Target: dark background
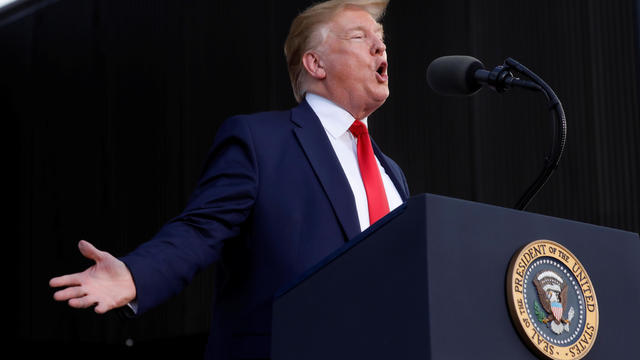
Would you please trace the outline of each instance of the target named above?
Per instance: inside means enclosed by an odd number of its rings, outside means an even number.
[[[4,173],[8,207],[5,255],[10,266],[4,291],[14,305],[6,308],[17,325],[9,327],[22,354],[44,351],[79,359],[84,349],[96,357],[149,356],[180,351],[183,358],[199,357],[204,348],[211,310],[213,268],[203,273],[181,295],[133,322],[112,313],[99,317],[90,310],[74,310],[53,301],[48,278],[80,270],[91,264],[76,251],[77,240],[87,239],[100,248],[121,256],[150,238],[161,225],[181,211],[198,178],[204,158],[219,124],[231,114],[290,108],[294,103],[282,49],[290,21],[312,1],[114,0],[33,1],[0,14],[0,114],[5,142]],[[637,0],[604,1],[594,0],[532,1],[486,0],[392,1],[390,5],[384,21],[390,66],[391,98],[370,119],[371,132],[379,145],[403,168],[413,194],[428,192],[511,208],[540,170],[549,147],[550,123],[542,95],[513,91],[502,96],[486,90],[471,98],[444,98],[431,91],[425,81],[426,65],[437,56],[456,54],[474,55],[491,68],[511,56],[530,68],[552,86],[563,103],[568,121],[568,144],[558,170],[530,205],[528,211],[640,233],[640,194],[639,33]]]

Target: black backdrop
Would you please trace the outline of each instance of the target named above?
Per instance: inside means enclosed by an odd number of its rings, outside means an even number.
[[[16,321],[15,332],[24,352],[44,348],[76,354],[79,347],[99,350],[98,354],[152,354],[176,348],[196,357],[203,349],[210,313],[212,269],[199,275],[183,294],[133,322],[111,314],[101,317],[54,302],[46,281],[53,276],[82,269],[90,263],[78,255],[76,241],[85,239],[119,256],[151,237],[162,224],[183,209],[219,123],[231,114],[288,108],[295,103],[289,86],[282,47],[291,19],[312,1],[269,1],[251,2],[199,0],[60,0],[0,27],[0,118],[4,126],[6,177],[14,181],[4,189],[16,201],[9,209],[6,257],[15,262],[15,275],[7,285],[15,305],[9,309]],[[562,1],[453,0],[413,2],[393,0],[384,21],[390,64],[391,98],[370,120],[372,134],[380,146],[403,167],[413,194],[427,192],[509,207],[513,205],[539,171],[548,148],[549,122],[542,95],[514,91],[501,96],[486,90],[471,98],[444,98],[433,93],[425,82],[425,67],[435,57],[451,54],[468,54],[479,58],[490,68],[511,56],[535,71],[553,87],[565,106],[569,126],[567,150],[557,172],[527,210],[635,232],[640,232],[640,145],[637,1],[566,0]],[[126,339],[133,339],[134,347],[124,347]]]

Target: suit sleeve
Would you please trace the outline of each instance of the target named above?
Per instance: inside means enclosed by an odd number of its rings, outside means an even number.
[[[238,117],[226,120],[218,131],[214,144],[208,156],[201,178],[184,211],[165,225],[152,239],[121,259],[131,271],[136,286],[138,315],[163,302],[183,289],[198,271],[219,259],[225,241],[232,240],[238,236],[244,223],[251,213],[256,197],[258,178],[258,170],[250,130],[244,118]]]

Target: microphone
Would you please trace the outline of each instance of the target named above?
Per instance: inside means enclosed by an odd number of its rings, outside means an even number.
[[[451,96],[467,96],[475,94],[484,85],[500,93],[504,92],[513,87],[520,87],[531,90],[542,91],[541,87],[532,81],[524,80],[514,77],[508,68],[502,65],[498,66],[491,71],[486,70],[482,62],[474,57],[461,55],[452,55],[440,57],[432,61],[428,67],[427,72],[427,81],[431,88],[439,94]]]
[[[518,87],[542,92],[546,97],[553,124],[553,130],[552,134],[553,142],[549,155],[545,159],[544,167],[539,175],[516,203],[515,208],[523,211],[532,199],[544,185],[557,167],[566,143],[566,134],[567,130],[566,119],[560,100],[548,84],[532,71],[512,58],[507,58],[503,65],[496,66],[492,71],[484,70],[484,65],[479,60],[469,56],[455,55],[441,57],[432,61],[427,70],[427,81],[433,90],[443,95],[473,95],[483,86],[487,86],[500,93],[514,87]],[[530,80],[524,80],[513,76],[512,70]]]

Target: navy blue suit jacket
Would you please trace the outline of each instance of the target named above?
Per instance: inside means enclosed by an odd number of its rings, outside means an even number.
[[[198,185],[183,213],[166,224],[153,239],[122,258],[131,271],[136,285],[138,312],[142,313],[180,291],[192,278],[197,271],[217,261],[219,265],[216,300],[206,358],[224,359],[235,358],[269,358],[272,295],[360,232],[354,197],[347,179],[318,118],[305,101],[291,110],[238,116],[226,120],[219,130]],[[409,194],[405,178],[400,168],[373,144],[376,155],[395,185],[404,202]]]

